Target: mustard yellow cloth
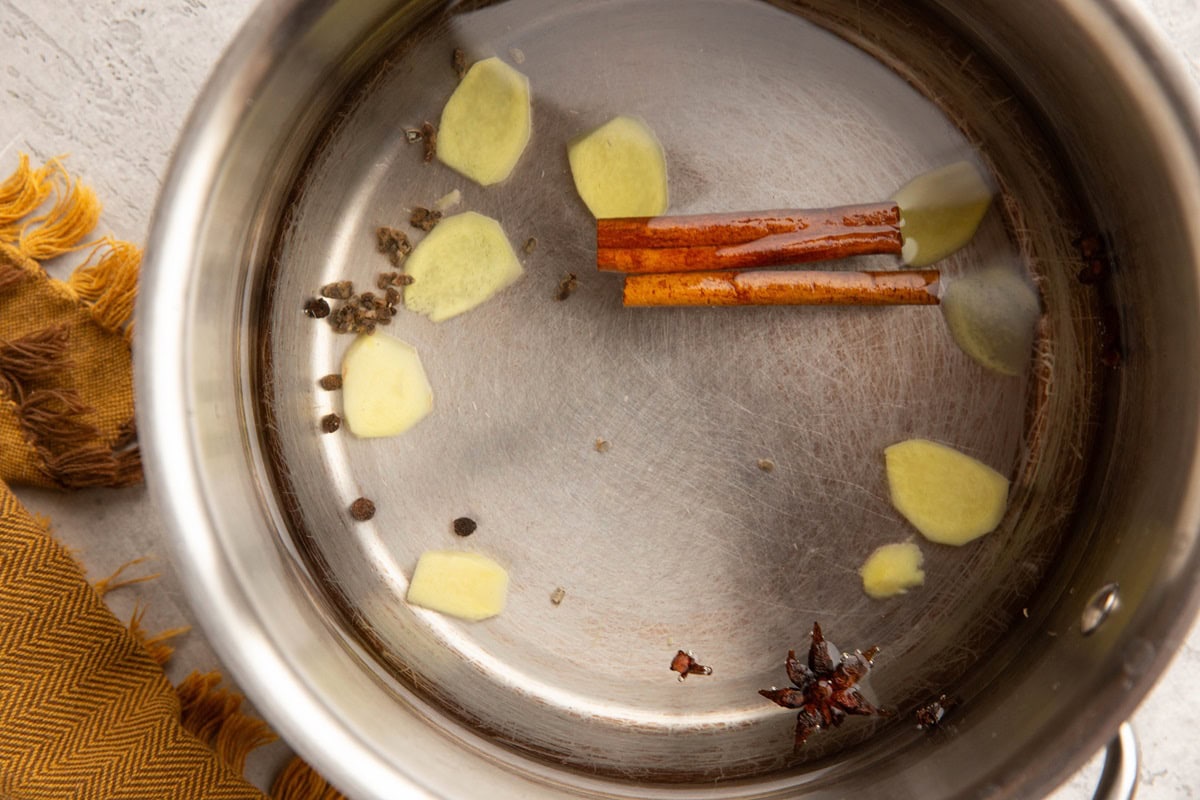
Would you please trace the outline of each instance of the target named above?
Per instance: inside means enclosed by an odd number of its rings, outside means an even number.
[[[221,687],[220,674],[193,674],[173,688],[161,668],[171,651],[164,640],[178,631],[148,637],[136,620],[126,627],[106,608],[101,594],[127,582],[111,579],[94,586],[44,522],[27,513],[5,484],[59,488],[132,485],[142,478],[134,425],[129,329],[141,252],[135,246],[107,239],[85,247],[84,263],[65,280],[51,279],[40,263],[78,250],[99,219],[100,205],[91,190],[69,176],[57,160],[35,169],[23,155],[15,173],[0,185],[0,799],[19,800],[263,799],[265,795],[241,777],[248,752],[276,738],[264,723],[241,712],[242,697]],[[282,800],[335,800],[342,796],[297,758],[277,778],[271,795]]]

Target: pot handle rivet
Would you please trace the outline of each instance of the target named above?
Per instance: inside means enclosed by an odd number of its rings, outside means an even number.
[[[1120,607],[1119,585],[1115,583],[1109,583],[1095,592],[1088,601],[1084,608],[1081,616],[1080,631],[1085,636],[1094,633],[1107,618]]]
[[[1119,728],[1117,734],[1106,747],[1104,764],[1097,788],[1093,796],[1093,800],[1132,800],[1136,793],[1140,764],[1140,755],[1137,740],[1131,725],[1124,722]]]

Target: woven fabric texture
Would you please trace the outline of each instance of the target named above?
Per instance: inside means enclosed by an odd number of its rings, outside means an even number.
[[[103,603],[104,593],[147,580],[116,575],[93,585],[46,525],[23,508],[6,483],[63,489],[137,484],[142,476],[135,436],[130,338],[141,251],[133,245],[108,239],[80,246],[99,219],[100,205],[91,190],[69,176],[57,160],[35,169],[24,155],[14,175],[0,183],[0,800],[142,800],[259,799],[267,796],[241,777],[249,752],[276,738],[265,723],[242,711],[242,696],[222,687],[220,673],[194,673],[174,688],[161,669],[172,650],[166,640],[182,631],[147,634],[138,615],[127,627]],[[339,800],[342,796],[298,757],[285,767],[270,794],[288,800]],[[83,263],[65,281],[52,278],[43,267],[45,260],[84,250]]]

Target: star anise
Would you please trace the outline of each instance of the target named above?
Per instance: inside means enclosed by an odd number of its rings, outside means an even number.
[[[806,665],[797,659],[794,651],[789,651],[785,666],[788,677],[795,688],[760,690],[759,694],[783,707],[799,710],[795,732],[795,748],[799,750],[813,731],[840,725],[847,715],[875,715],[888,716],[892,713],[876,707],[863,697],[856,685],[867,675],[879,648],[874,646],[867,650],[835,656],[826,640],[818,623],[813,623],[812,640]]]

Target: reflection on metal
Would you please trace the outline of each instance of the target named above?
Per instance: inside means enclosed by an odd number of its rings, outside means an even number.
[[[1119,728],[1116,736],[1107,746],[1103,768],[1093,800],[1131,800],[1135,797],[1140,764],[1140,754],[1137,740],[1130,723],[1123,723]]]
[[[1085,637],[1096,631],[1109,616],[1120,608],[1119,584],[1110,582],[1095,592],[1089,600],[1082,613],[1080,627],[1081,632]]]

